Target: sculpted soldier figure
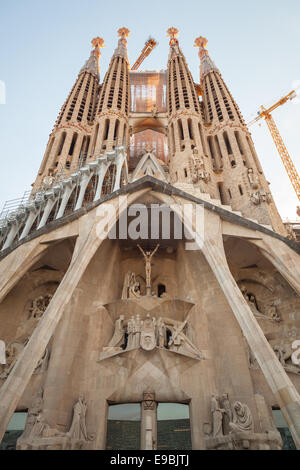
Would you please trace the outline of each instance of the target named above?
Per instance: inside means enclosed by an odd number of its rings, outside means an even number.
[[[121,347],[124,343],[125,336],[125,332],[123,324],[124,320],[124,315],[121,315],[119,319],[115,321],[115,329],[114,334],[108,346],[109,347]]]

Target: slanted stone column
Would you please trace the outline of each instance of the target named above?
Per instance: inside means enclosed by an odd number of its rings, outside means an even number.
[[[42,356],[64,312],[65,308],[69,302],[80,280],[92,258],[109,232],[115,224],[116,220],[127,207],[127,203],[130,205],[144,193],[148,191],[148,187],[146,189],[138,191],[134,194],[129,196],[127,200],[116,198],[109,203],[114,206],[116,212],[110,211],[108,217],[101,216],[106,222],[101,231],[101,219],[96,216],[96,209],[94,214],[91,213],[93,223],[90,230],[85,235],[85,227],[86,221],[83,220],[70,265],[60,285],[56,291],[48,307],[13,369],[0,390],[0,441],[1,441],[11,418],[24,391],[36,367],[39,360]]]
[[[266,338],[251,310],[244,298],[232,275],[228,266],[226,256],[224,251],[219,217],[210,214],[210,222],[208,225],[207,238],[204,237],[203,253],[211,268],[214,273],[251,349],[283,413],[288,424],[297,448],[300,449],[300,397],[296,389],[283,368]],[[215,230],[213,230],[211,222],[215,217]]]
[[[228,265],[224,249],[222,235],[222,221],[218,215],[205,210],[205,217],[202,225],[203,233],[196,233],[196,240],[199,247],[203,253],[219,284],[246,339],[264,375],[266,380],[276,399],[283,413],[293,437],[296,446],[300,450],[300,396],[277,357],[265,336],[254,315],[244,298],[235,280],[232,275]],[[158,198],[170,205],[175,203],[182,204],[186,202],[184,199],[177,197],[172,198],[168,196],[159,194]],[[185,218],[184,222],[190,233],[195,232],[196,228],[192,220]],[[182,221],[182,216],[181,211],[174,207],[175,211]]]

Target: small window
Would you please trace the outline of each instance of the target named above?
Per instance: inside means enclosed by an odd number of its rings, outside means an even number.
[[[243,190],[241,185],[238,186],[240,194],[241,195],[243,195]]]
[[[188,169],[184,168],[184,172],[185,178],[187,178],[188,174],[187,170]]]
[[[157,290],[158,292],[158,297],[162,297],[162,296],[166,291],[166,286],[163,284],[158,284]]]

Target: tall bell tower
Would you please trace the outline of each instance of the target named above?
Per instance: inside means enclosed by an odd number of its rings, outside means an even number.
[[[221,73],[212,60],[206,48],[207,44],[207,39],[201,36],[195,39],[195,46],[199,48],[200,68],[200,79],[205,125],[205,131],[209,157],[212,163],[211,179],[215,186],[214,195],[218,197],[223,204],[229,205],[235,210],[241,211],[245,217],[252,218],[263,224],[271,225],[279,233],[286,234],[285,230],[275,204],[256,152],[250,133],[246,125],[239,108],[222,77]]]
[[[85,159],[89,150],[97,99],[100,75],[99,59],[101,55],[101,48],[104,47],[104,39],[97,37],[92,40],[93,49],[89,58],[81,69],[75,82],[59,114],[49,138],[44,156],[35,182],[32,188],[37,189],[42,185],[45,177],[50,177],[58,173],[69,174],[77,168],[81,160]]]

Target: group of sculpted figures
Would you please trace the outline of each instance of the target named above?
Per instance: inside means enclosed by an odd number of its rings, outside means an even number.
[[[116,320],[114,333],[112,338],[107,347],[103,349],[104,353],[110,353],[126,351],[142,348],[147,351],[152,351],[155,347],[168,350],[192,357],[201,358],[201,353],[193,344],[185,334],[185,330],[187,326],[187,320],[184,322],[180,322],[167,318],[159,318],[151,317],[148,312],[145,319],[141,319],[140,315],[133,316],[126,321],[123,314]]]
[[[241,291],[244,297],[251,309],[256,318],[266,319],[279,323],[282,321],[280,314],[277,310],[275,302],[270,302],[264,306],[264,313],[261,313],[260,309],[258,305],[256,297],[252,294],[248,292],[246,287],[244,285],[240,285]],[[295,351],[292,346],[292,342],[282,341],[279,342],[271,345],[277,357],[284,368],[289,372],[300,374],[300,369],[299,365],[292,363],[292,356]],[[248,360],[250,368],[258,369],[259,367],[257,362],[251,350],[248,345]]]
[[[259,308],[257,301],[257,300],[254,294],[248,292],[248,291],[244,284],[240,285],[240,289],[245,299],[256,317],[259,318],[270,320],[277,322],[281,322],[281,317],[279,312],[278,312],[274,301],[270,302],[263,307],[264,312],[262,313]]]
[[[19,326],[16,335],[17,339],[5,345],[4,341],[0,341],[0,379],[6,379],[10,373],[29,340],[29,338],[43,315],[47,308],[53,296],[47,293],[46,295],[35,298],[31,303],[29,309],[29,314],[25,321]],[[47,347],[42,358],[40,359],[34,372],[36,374],[43,372],[47,367],[49,356],[49,350]]]
[[[72,441],[90,441],[94,440],[95,436],[88,433],[86,423],[87,403],[83,397],[79,397],[78,401],[73,405],[73,416],[71,425],[68,432],[62,432],[48,425],[46,421],[42,410],[44,401],[43,398],[43,389],[40,389],[34,400],[31,408],[29,409],[26,423],[24,431],[22,435],[19,439],[18,444],[22,445],[32,441],[37,438],[47,438],[64,437]]]
[[[243,432],[253,432],[254,429],[251,411],[247,405],[237,401],[232,406],[227,393],[222,395],[221,399],[216,395],[212,395],[211,403],[212,423],[212,437],[215,438],[224,436],[229,434],[233,434]]]

